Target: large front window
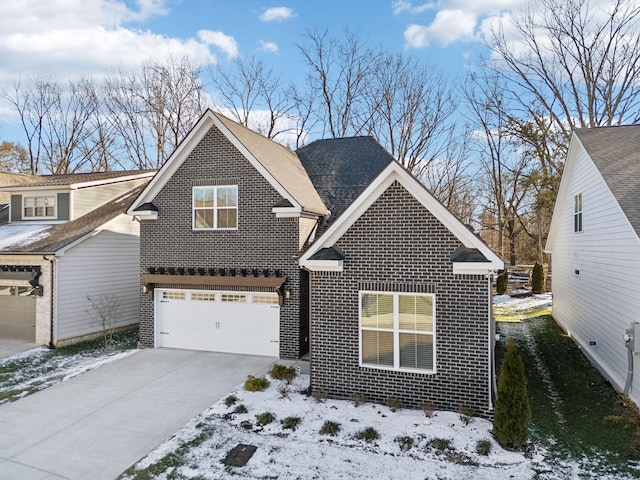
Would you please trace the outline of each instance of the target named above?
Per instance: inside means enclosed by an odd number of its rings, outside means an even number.
[[[193,187],[193,228],[197,230],[237,229],[238,209],[238,195],[237,186],[209,186],[205,187]]]
[[[427,294],[412,294],[385,292],[360,292],[360,362],[362,366],[367,366],[398,370],[415,370],[435,372],[435,296]]]
[[[40,196],[24,197],[23,202],[23,218],[55,218],[56,214],[55,209],[55,196]]]

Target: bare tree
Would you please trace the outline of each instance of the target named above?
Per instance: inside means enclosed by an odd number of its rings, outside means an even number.
[[[17,81],[11,94],[5,91],[1,95],[11,102],[18,114],[26,139],[30,173],[35,174],[46,172],[56,174],[86,170],[91,148],[87,146],[93,132],[90,119],[97,114],[98,104],[92,80],[82,78],[63,84],[48,78],[42,77],[30,80],[25,86]]]
[[[87,298],[91,304],[91,309],[86,311],[92,318],[95,323],[100,327],[103,338],[105,351],[109,351],[112,347],[113,343],[113,336],[116,331],[120,313],[120,308],[122,304],[122,300],[118,295],[110,293],[103,293],[93,296],[88,296]]]
[[[539,119],[547,118],[551,129],[561,133],[562,148],[566,151],[572,131],[576,128],[604,126],[640,122],[640,5],[637,0],[616,0],[605,6],[586,0],[539,0],[531,3],[523,13],[514,15],[507,25],[499,23],[491,31],[486,41],[493,52],[493,60],[487,64],[507,81],[514,100],[518,100],[522,114],[513,116],[539,123]]]
[[[531,184],[527,181],[534,165],[516,149],[519,143],[509,130],[510,119],[505,109],[505,85],[500,79],[492,76],[471,74],[465,83],[464,92],[470,113],[469,118],[475,129],[475,143],[480,156],[484,182],[483,189],[485,200],[484,210],[481,219],[483,229],[497,231],[495,248],[503,255],[507,254],[511,265],[516,264],[516,239],[524,227],[520,217],[529,212],[530,189]]]
[[[200,78],[200,70],[192,61],[185,57],[178,59],[169,56],[165,62],[146,62],[135,73],[120,71],[113,73],[107,78],[104,88],[106,112],[121,142],[121,151],[129,158],[127,162],[141,169],[160,168],[202,114],[204,110],[204,91]]]
[[[457,103],[452,92],[452,87],[436,67],[421,63],[414,58],[401,55],[380,54],[377,69],[371,73],[373,77],[367,83],[369,87],[364,95],[367,100],[367,107],[370,111],[370,133],[389,149],[390,153],[411,172],[420,177],[430,168],[432,163],[450,162],[445,171],[450,173],[458,171],[459,166],[450,165],[452,146],[452,142],[457,142],[456,136],[452,135],[456,127],[451,118],[457,107]]]
[[[216,108],[242,125],[249,127],[266,137],[288,144],[292,133],[297,137],[298,125],[297,119],[293,112],[296,105],[284,80],[283,75],[266,66],[263,62],[252,55],[247,60],[237,57],[233,62],[230,68],[225,68],[219,65],[215,68],[209,68],[209,74],[212,85],[217,89]]]
[[[307,32],[305,42],[297,45],[309,69],[307,82],[311,90],[319,92],[314,114],[323,128],[322,135],[335,138],[368,133],[367,129],[371,126],[371,119],[375,111],[367,101],[367,93],[372,87],[378,67],[379,52],[369,46],[367,40],[357,33],[347,30],[339,37],[331,36],[326,28],[325,30],[311,30]]]

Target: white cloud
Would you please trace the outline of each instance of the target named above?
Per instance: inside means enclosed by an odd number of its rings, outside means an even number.
[[[220,32],[202,31],[192,38],[175,38],[138,28],[137,23],[155,16],[167,15],[166,0],[138,0],[134,3],[123,0],[24,0],[0,3],[0,88],[10,89],[12,82],[19,76],[37,76],[43,74],[62,81],[80,76],[91,76],[98,79],[114,68],[128,69],[139,66],[143,61],[162,61],[169,55],[176,57],[187,56],[201,65],[217,63],[216,52],[220,51],[229,58],[238,56],[239,50],[234,38]]]
[[[427,26],[412,24],[404,31],[404,36],[408,46],[415,48],[420,48],[428,46],[432,41],[436,41],[445,46],[459,40],[468,40],[473,39],[477,20],[474,14],[465,12],[460,10],[442,10],[437,13],[433,22]]]
[[[394,0],[391,4],[392,11],[393,15],[398,15],[404,12],[409,12],[413,14],[417,13],[421,13],[427,10],[434,9],[438,7],[437,3],[432,2],[419,5],[415,6],[410,2],[406,0]]]
[[[197,32],[199,38],[207,45],[214,45],[225,53],[228,59],[238,57],[239,55],[239,49],[234,37],[227,35],[219,31],[201,30]]]
[[[267,42],[263,40],[259,40],[259,50],[271,53],[278,53],[279,49],[278,45],[276,43],[272,42]]]
[[[265,10],[260,16],[260,20],[263,22],[281,21],[289,19],[295,17],[296,15],[292,9],[288,7],[275,7]]]

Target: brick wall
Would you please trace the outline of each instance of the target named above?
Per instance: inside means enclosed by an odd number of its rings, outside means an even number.
[[[307,351],[308,328],[304,327],[308,314],[300,309],[300,271],[297,264],[298,246],[298,221],[294,218],[277,219],[270,209],[282,198],[267,181],[214,126],[180,167],[153,201],[160,211],[156,221],[141,221],[141,274],[147,273],[147,267],[237,268],[279,270],[287,280],[283,288],[291,292],[281,308],[280,337],[280,357],[294,359]],[[238,185],[238,229],[234,231],[192,231],[192,187],[199,185]],[[153,346],[153,302],[145,295],[141,295],[140,340],[144,346]]]
[[[461,243],[406,190],[396,181],[335,244],[345,253],[344,272],[311,272],[312,306],[311,362],[312,388],[325,390],[330,397],[347,399],[353,394],[364,394],[368,401],[383,403],[390,395],[401,399],[405,406],[414,407],[423,402],[435,403],[437,408],[456,411],[462,407],[472,408],[477,414],[489,416],[489,364],[488,299],[487,280],[481,275],[453,275],[449,256]],[[359,290],[380,290],[431,293],[436,294],[436,374],[395,372],[359,366],[358,314]]]

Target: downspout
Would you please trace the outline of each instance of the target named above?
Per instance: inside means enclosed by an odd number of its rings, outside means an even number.
[[[43,259],[50,262],[50,337],[48,346],[51,350],[55,348],[54,341],[54,266],[56,259],[55,255],[50,258],[44,254]]]
[[[492,305],[493,300],[492,297],[492,285],[495,274],[495,272],[491,270],[486,276],[488,283],[488,317],[489,321],[488,324],[489,355],[489,370],[490,374],[489,383],[489,407],[493,408],[495,397],[497,390],[496,370],[495,359],[495,348],[496,334],[493,328],[494,324]]]
[[[635,341],[634,336],[634,324],[631,324],[630,328],[625,332],[624,339],[625,343],[628,353],[628,368],[627,377],[623,393],[627,397],[632,388],[633,377],[634,371],[634,357],[633,359],[634,351],[634,345]]]

